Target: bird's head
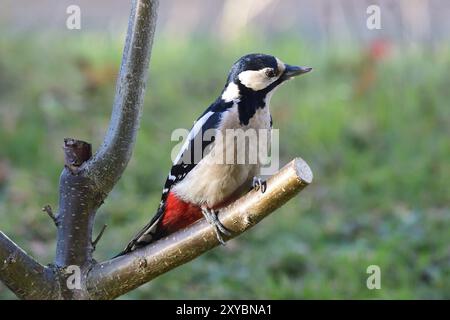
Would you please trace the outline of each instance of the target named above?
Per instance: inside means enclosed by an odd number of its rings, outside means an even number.
[[[222,95],[222,100],[229,101],[236,99],[240,96],[248,94],[251,95],[255,94],[264,96],[271,92],[282,83],[296,76],[309,72],[313,69],[309,67],[296,66],[290,65],[283,62],[279,59],[273,56],[264,54],[249,54],[242,57],[234,63],[229,73],[226,86]]]

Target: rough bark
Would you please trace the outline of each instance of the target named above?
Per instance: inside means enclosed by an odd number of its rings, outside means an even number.
[[[10,239],[4,233],[0,231],[0,278],[5,285],[21,299],[52,299],[57,298],[57,283],[54,274],[51,269],[40,264],[19,247]]]

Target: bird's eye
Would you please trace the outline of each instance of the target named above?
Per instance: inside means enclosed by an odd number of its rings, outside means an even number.
[[[267,77],[271,78],[276,76],[276,75],[273,69],[267,69],[265,72]]]

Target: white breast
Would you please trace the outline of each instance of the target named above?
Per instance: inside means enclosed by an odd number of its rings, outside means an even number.
[[[246,138],[241,135],[249,134],[251,129],[258,136],[262,134],[266,134],[270,136],[270,115],[268,106],[257,110],[255,114],[250,120],[248,125],[244,126],[240,125],[238,114],[237,106],[236,104],[227,111],[222,118],[221,131],[224,135],[224,139],[216,139],[211,150],[184,179],[174,186],[172,190],[181,198],[185,201],[199,205],[205,205],[209,207],[213,207],[225,200],[240,188],[249,189],[251,185],[252,178],[259,174],[260,161],[257,155],[259,149],[255,143],[246,144],[244,156],[245,163],[236,161],[240,159],[238,155],[241,150],[236,143],[236,139],[227,139],[227,129],[243,129],[235,131],[237,139]],[[227,158],[227,153],[231,151],[235,154],[234,159]],[[265,129],[264,133],[258,129]],[[252,159],[256,159],[256,161],[247,161]],[[264,141],[270,142],[270,138]]]

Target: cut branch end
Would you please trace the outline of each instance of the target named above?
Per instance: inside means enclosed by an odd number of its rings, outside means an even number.
[[[72,173],[76,172],[77,168],[81,166],[81,165],[92,157],[92,149],[91,144],[84,141],[78,140],[71,138],[64,138],[64,144],[63,148],[65,157],[65,165]]]

